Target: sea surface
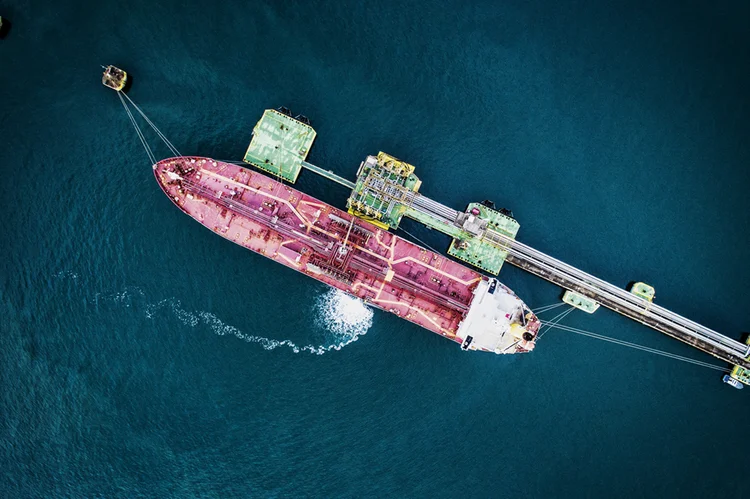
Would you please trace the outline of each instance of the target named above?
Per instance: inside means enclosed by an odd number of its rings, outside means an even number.
[[[747,493],[748,394],[721,384],[721,372],[552,328],[531,355],[509,356],[462,352],[457,345],[387,313],[375,310],[216,236],[177,210],[157,187],[146,155],[115,93],[100,85],[101,65],[115,64],[133,75],[129,95],[182,153],[239,160],[264,109],[283,105],[310,117],[318,135],[308,160],[351,179],[364,156],[383,150],[416,165],[425,194],[456,208],[488,198],[513,210],[521,225],[519,240],[621,286],[640,279],[656,286],[658,303],[737,339],[750,329],[750,236],[750,4],[738,0],[637,2],[475,1],[120,1],[116,2],[0,0],[0,15],[13,23],[0,48],[0,498],[279,497],[623,497],[738,498]],[[603,309],[591,316],[575,311],[562,323],[725,367],[715,359]],[[508,265],[499,276],[535,309],[558,302],[562,290]],[[298,187],[337,206],[345,205],[346,189],[303,171]],[[406,220],[403,227],[432,246],[447,249],[448,239]],[[157,158],[170,154],[152,131],[146,133]],[[564,308],[539,314],[548,321]]]

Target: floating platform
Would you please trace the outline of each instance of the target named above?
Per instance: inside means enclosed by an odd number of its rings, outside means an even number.
[[[243,161],[291,183],[295,183],[302,168],[302,164],[307,156],[316,136],[316,132],[305,117],[293,118],[285,107],[280,110],[268,109],[254,127],[251,141],[245,154]],[[299,121],[303,118],[307,123]]]
[[[631,293],[648,301],[652,303],[655,296],[655,289],[651,286],[645,283],[641,282],[637,282],[632,285],[630,291]]]
[[[587,313],[592,314],[600,307],[600,304],[594,300],[588,297],[572,291],[566,290],[562,298],[563,302]]]
[[[116,91],[122,91],[128,83],[128,74],[123,70],[111,65],[104,67],[104,72],[102,78],[102,83],[103,85]]]

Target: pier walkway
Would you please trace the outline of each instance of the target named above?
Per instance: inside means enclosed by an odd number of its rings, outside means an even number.
[[[628,291],[589,274],[488,227],[476,237],[495,246],[501,251],[507,252],[506,262],[566,289],[588,297],[605,307],[732,364],[750,369],[750,346],[728,337],[657,305]],[[409,207],[405,215],[454,238],[460,226],[459,217],[462,213],[417,193],[410,194],[407,203]],[[354,189],[354,183],[304,161],[303,167],[349,188]]]
[[[494,238],[508,250],[507,262],[562,287],[586,296],[614,311],[688,344],[727,362],[746,368],[750,367],[748,356],[750,346],[728,337],[646,300],[612,284],[604,281],[517,241],[500,234],[495,233],[484,236]]]
[[[302,167],[339,184],[350,189],[354,189],[355,185],[354,183],[346,179],[335,174],[329,170],[324,170],[324,169],[312,164],[302,160],[301,165]]]

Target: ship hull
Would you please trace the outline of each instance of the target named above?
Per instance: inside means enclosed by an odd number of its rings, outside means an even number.
[[[507,287],[471,269],[305,194],[262,174],[237,165],[200,157],[180,157],[163,160],[154,165],[154,173],[161,188],[177,207],[210,230],[233,242],[286,266],[363,300],[370,305],[389,312],[465,346],[467,336],[467,316],[476,324],[482,324],[476,302],[491,303],[486,297],[502,296],[503,300],[496,312],[509,331],[511,321],[522,322],[526,331],[535,339],[540,322]],[[535,343],[501,331],[503,325],[494,320],[491,342],[476,340],[471,350],[493,351],[497,353],[520,353],[532,349]]]

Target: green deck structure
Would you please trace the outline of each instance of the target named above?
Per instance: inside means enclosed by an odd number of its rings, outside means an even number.
[[[349,213],[363,218],[384,229],[397,228],[402,218],[406,216],[453,238],[448,254],[494,275],[498,274],[507,256],[507,238],[514,239],[520,226],[515,219],[492,208],[486,203],[469,203],[465,213],[460,213],[421,196],[418,192],[421,182],[414,173],[415,167],[381,151],[376,157],[370,155],[361,165],[357,175],[357,181],[347,202]]]
[[[750,370],[740,366],[735,365],[731,371],[730,376],[735,379],[746,385],[750,386]],[[745,343],[746,345],[750,345],[750,333],[746,338]],[[750,357],[747,358],[750,359]]]
[[[600,307],[600,304],[594,300],[588,297],[572,291],[566,290],[562,298],[563,302],[587,313],[592,314]]]
[[[464,237],[455,237],[448,250],[448,254],[494,275],[498,275],[507,255],[506,247],[486,237],[476,236],[464,231]],[[466,212],[479,211],[478,218],[487,222],[487,234],[498,233],[514,239],[520,227],[519,223],[514,219],[480,203],[470,203],[467,208]]]
[[[361,166],[357,175],[357,181],[347,202],[349,213],[367,220],[376,225],[385,229],[392,228],[397,228],[402,217],[406,213],[414,194],[418,191],[421,181],[414,174],[414,166],[399,160],[383,152],[379,152],[377,158],[369,157]]]
[[[645,283],[641,282],[637,282],[632,285],[630,292],[635,295],[640,297],[650,302],[652,302],[655,296],[655,289],[651,286]]]
[[[507,252],[501,250],[496,246],[492,244],[483,243],[479,238],[471,237],[463,240],[454,239],[451,244],[448,250],[448,254],[485,271],[493,275],[498,275],[501,268],[507,256]]]
[[[267,109],[253,130],[253,136],[243,160],[282,179],[294,183],[303,167],[353,190],[347,201],[348,212],[384,229],[397,229],[402,218],[406,216],[447,235],[453,239],[448,251],[449,255],[494,275],[498,274],[507,256],[507,238],[514,239],[520,227],[516,220],[482,203],[470,203],[463,214],[419,195],[421,181],[415,174],[414,166],[383,152],[368,157],[360,166],[355,183],[305,161],[316,134],[311,126],[289,116],[283,107],[281,111]]]
[[[730,376],[735,379],[746,385],[750,386],[750,370],[744,368],[739,366],[735,365],[732,370]]]
[[[276,110],[267,109],[254,128],[252,139],[242,161],[253,165],[291,183],[295,182],[316,136],[315,130],[309,125]]]

